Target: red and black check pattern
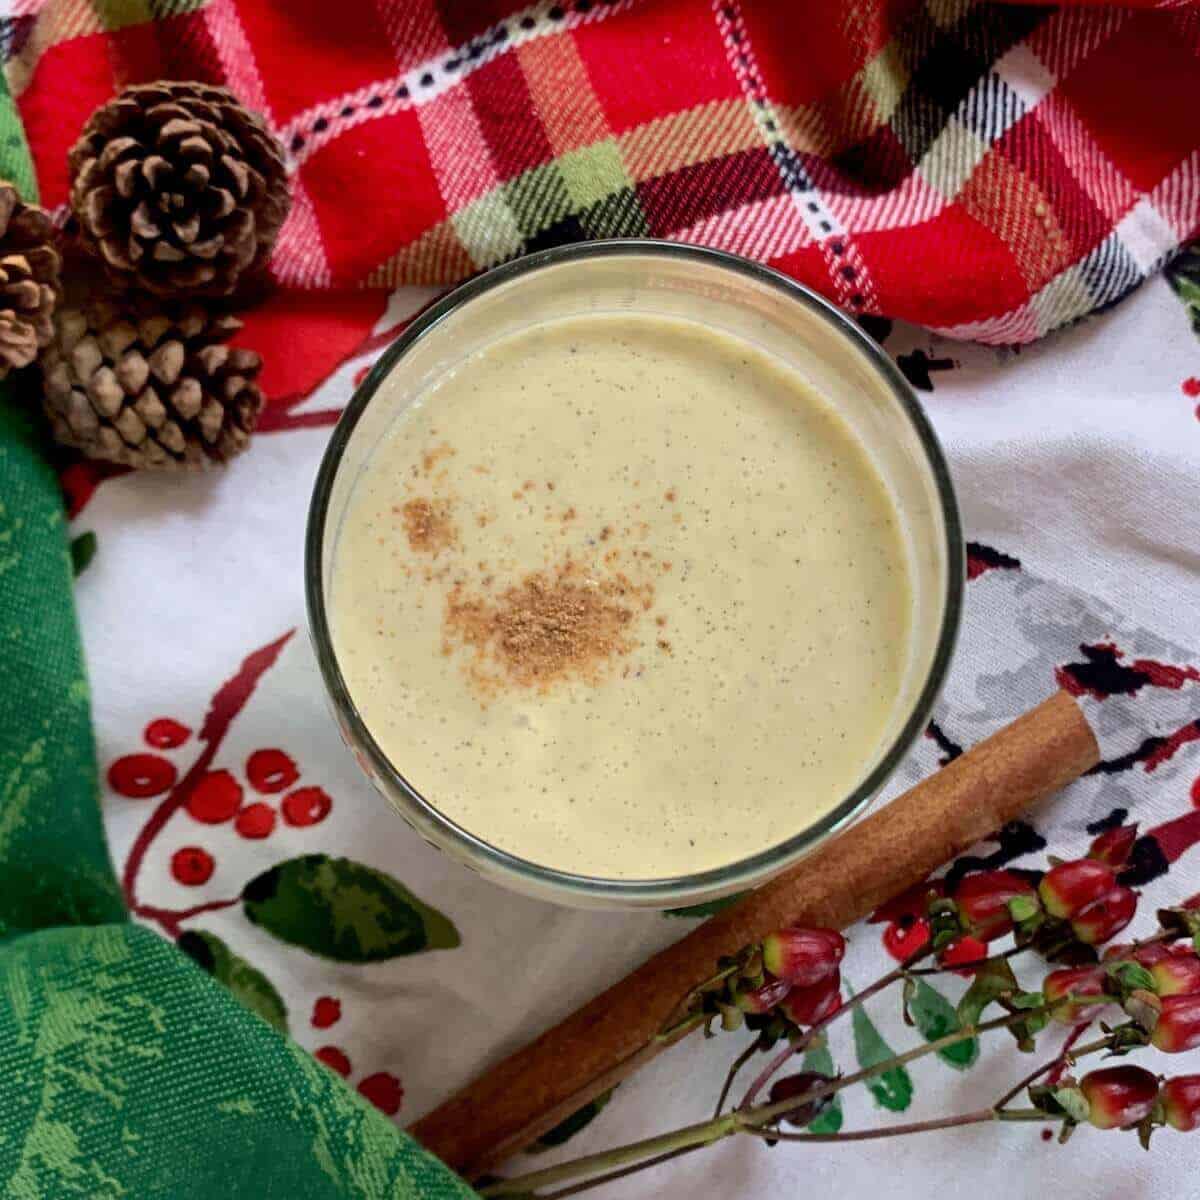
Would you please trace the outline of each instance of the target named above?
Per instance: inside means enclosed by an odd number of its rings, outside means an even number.
[[[1001,343],[1024,342],[1118,299],[1200,229],[1200,9],[1186,4],[1163,9],[970,3],[966,0],[868,0],[853,5],[750,0],[568,0],[518,8],[501,0],[51,0],[14,0],[1,37],[8,80],[30,140],[45,203],[61,206],[66,196],[66,151],[88,114],[120,85],[167,75],[225,82],[265,115],[294,160],[296,203],[272,265],[286,289],[390,289],[404,282],[443,286],[533,248],[586,238],[644,234],[705,243],[769,261],[855,312],[906,318],[956,336]]]

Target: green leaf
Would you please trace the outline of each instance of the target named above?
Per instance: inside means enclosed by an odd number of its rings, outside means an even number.
[[[815,1133],[838,1133],[843,1125],[843,1113],[840,1095],[835,1093],[831,1098],[831,1103],[808,1124],[808,1131]],[[831,1078],[837,1078],[838,1071],[827,1045],[823,1044],[809,1050],[803,1060],[803,1069],[825,1075]]]
[[[987,1007],[1002,996],[1010,995],[1020,990],[1008,959],[992,958],[977,970],[970,986],[958,1003],[957,1010],[958,1021],[962,1027],[978,1024],[982,1014]]]
[[[873,1067],[894,1057],[895,1053],[886,1042],[863,1008],[859,1006],[853,1010],[852,1019],[855,1049],[858,1062],[861,1068]],[[905,1111],[909,1106],[914,1092],[911,1078],[904,1066],[896,1066],[865,1083],[879,1105],[893,1112]]]
[[[87,567],[95,556],[98,544],[96,534],[92,531],[86,531],[73,539],[70,544],[70,551],[74,576],[78,577]]]
[[[265,975],[229,949],[222,939],[211,933],[203,931],[187,931],[178,938],[178,946],[202,968],[226,987],[246,1008],[256,1013],[281,1033],[288,1033],[287,1009],[278,992]]]
[[[961,1028],[955,1009],[943,995],[922,979],[916,981],[917,986],[909,1002],[909,1010],[920,1031],[927,1041],[933,1041],[956,1032]],[[939,1050],[936,1055],[950,1066],[958,1070],[968,1069],[977,1061],[979,1054],[979,1044],[977,1039],[971,1038]]]
[[[317,854],[284,861],[249,882],[242,892],[247,919],[279,939],[335,961],[362,963],[380,961],[428,950],[452,948],[461,944],[457,929],[444,915],[420,901],[397,879],[352,860]]]
[[[694,918],[702,918],[714,915],[732,906],[741,900],[746,893],[742,892],[733,895],[701,903],[693,906],[663,910],[665,916]]]
[[[526,1153],[536,1154],[563,1144],[592,1122],[609,1102],[614,1092],[615,1088],[602,1093],[576,1111],[545,1133],[526,1149]]]
[[[1183,275],[1176,275],[1172,281],[1172,286],[1177,295],[1186,303],[1193,304],[1200,304],[1200,282]]]

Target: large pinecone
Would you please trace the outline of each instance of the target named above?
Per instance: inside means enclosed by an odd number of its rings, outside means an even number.
[[[43,354],[44,404],[57,440],[90,456],[134,467],[168,468],[222,462],[246,448],[264,402],[255,380],[262,366],[259,354],[224,344],[242,323],[232,315],[220,315],[196,304],[155,312],[144,305],[123,309],[97,301],[83,308],[63,308],[55,317],[55,339]]]
[[[36,358],[39,348],[48,345],[53,335],[52,317],[60,289],[60,257],[54,245],[54,230],[48,215],[40,207],[23,204],[14,184],[0,180],[0,378],[4,378],[12,368],[27,366]]]
[[[100,257],[113,283],[140,288],[160,297],[221,296],[233,292],[243,272],[254,272],[265,264],[290,204],[282,147],[257,115],[247,111],[227,89],[194,82],[165,81],[130,87],[94,113],[68,157],[72,180],[70,199],[84,245]]]

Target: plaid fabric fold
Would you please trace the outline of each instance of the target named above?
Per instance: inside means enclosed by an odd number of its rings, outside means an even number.
[[[958,338],[1023,343],[1120,298],[1200,230],[1200,10],[1189,4],[1163,8],[975,4],[965,0],[872,0],[851,4],[749,0],[569,0],[517,8],[503,0],[12,0],[1,34],[9,85],[25,123],[45,202],[60,206],[66,198],[66,151],[90,111],[125,83],[166,76],[223,81],[266,116],[293,158],[296,202],[272,263],[278,282],[292,289],[390,288],[406,283],[444,286],[533,248],[586,238],[645,235],[705,243],[763,260],[821,291],[850,312],[909,319]]]

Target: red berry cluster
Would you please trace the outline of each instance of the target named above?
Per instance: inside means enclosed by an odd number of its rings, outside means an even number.
[[[1200,1075],[1183,1075],[1164,1080],[1144,1068],[1132,1065],[1119,1065],[1091,1071],[1080,1081],[1067,1080],[1058,1086],[1030,1089],[1035,1102],[1046,1111],[1065,1116],[1069,1125],[1085,1121],[1099,1130],[1139,1130],[1145,1142],[1155,1127],[1168,1126],[1182,1132],[1190,1132],[1200,1127]]]
[[[361,1078],[356,1086],[357,1092],[387,1115],[396,1115],[401,1108],[404,1091],[399,1079],[389,1072],[379,1071]],[[316,1059],[344,1078],[349,1078],[353,1070],[351,1062],[346,1052],[336,1045],[323,1045],[313,1052]],[[311,1019],[312,1026],[319,1029],[329,1028],[341,1018],[341,1002],[333,997],[322,996],[315,1001]]]
[[[1095,948],[1120,933],[1132,920],[1137,908],[1137,893],[1118,882],[1113,865],[1092,857],[1054,864],[1035,886],[1021,874],[999,868],[966,875],[947,899],[931,893],[926,915],[942,964],[952,966],[985,959],[987,942],[1015,931],[1019,944],[1032,944],[1051,960],[1071,962],[1095,961]],[[1125,854],[1133,841],[1125,836]],[[1117,853],[1110,844],[1105,852]]]
[[[783,994],[778,1003],[779,1012],[796,1026],[807,1027],[824,1021],[840,1008],[842,1002],[840,964],[845,952],[845,940],[837,932],[825,929],[808,929],[793,926],[771,934],[762,943],[762,965],[774,984],[783,988]]]
[[[1118,883],[1112,866],[1096,859],[1080,859],[1055,865],[1043,876],[1037,891],[1047,915],[1067,922],[1076,939],[1086,945],[1095,946],[1108,941],[1128,925],[1137,911],[1137,895],[1133,890]]]
[[[792,926],[769,935],[761,944],[749,948],[736,959],[725,962],[715,985],[701,992],[697,1011],[708,1017],[719,1016],[724,1029],[735,1029],[743,1023],[768,1034],[768,1041],[798,1027],[810,1027],[826,1020],[842,1006],[840,964],[845,951],[845,941],[836,931]]]
[[[279,815],[287,826],[304,827],[320,823],[332,810],[332,799],[324,789],[314,786],[294,787],[301,775],[292,757],[276,747],[252,751],[245,764],[245,776],[254,792],[267,797],[286,792],[276,809],[267,799],[245,803],[243,786],[230,770],[207,771],[190,787],[183,805],[190,816],[200,824],[217,825],[232,821],[237,835],[250,840],[264,840],[274,832]],[[146,799],[166,793],[177,784],[178,768],[162,754],[136,753],[117,758],[108,769],[108,782],[115,792],[130,799]],[[171,857],[171,872],[176,881],[187,886],[200,886],[210,879],[215,869],[214,859],[206,849],[191,845],[179,848]],[[152,719],[143,732],[144,743],[156,750],[175,750],[184,745],[192,735],[191,729],[170,717]]]

